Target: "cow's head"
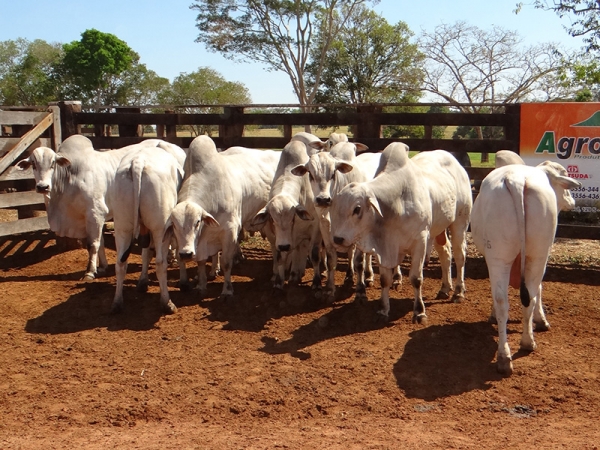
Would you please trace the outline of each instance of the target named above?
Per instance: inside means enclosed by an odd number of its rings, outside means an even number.
[[[545,172],[556,195],[557,205],[558,209],[565,211],[572,210],[575,206],[575,201],[572,196],[570,190],[581,186],[581,183],[569,177],[565,168],[558,163],[551,161],[545,161],[536,167]]]
[[[215,227],[219,226],[218,221],[198,204],[190,201],[184,201],[177,204],[173,210],[165,226],[165,231],[163,237],[163,242],[170,242],[172,235],[174,234],[178,243],[179,255],[182,260],[190,260],[194,258],[196,254],[196,250],[199,238],[204,225]]]
[[[36,183],[36,191],[39,193],[48,194],[52,187],[52,180],[56,165],[66,167],[70,165],[70,160],[59,153],[58,154],[48,147],[39,147],[34,149],[31,155],[27,158],[18,162],[15,166],[21,170],[25,170],[31,167],[33,172]]]
[[[362,237],[373,233],[379,219],[383,217],[379,203],[375,196],[365,183],[351,183],[342,189],[333,200],[330,210],[331,220],[331,227],[334,244],[338,251],[345,251],[352,245],[360,241]]]
[[[347,173],[353,169],[352,165],[344,161],[337,160],[327,152],[321,152],[311,156],[308,162],[303,165],[298,165],[291,170],[291,173],[297,176],[303,176],[308,173],[311,187],[314,197],[314,202],[316,207],[323,208],[329,207],[335,190],[334,188],[336,172]]]
[[[268,220],[275,236],[275,241],[276,249],[281,252],[286,252],[291,250],[293,241],[293,236],[294,224],[297,219],[304,220],[313,220],[312,215],[301,205],[289,195],[279,194],[270,199],[266,206],[256,214],[251,223],[251,227],[257,227],[264,226]]]

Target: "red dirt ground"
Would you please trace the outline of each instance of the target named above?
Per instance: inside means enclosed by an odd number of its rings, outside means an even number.
[[[518,296],[514,290],[509,333],[515,372],[506,379],[496,373],[497,331],[487,320],[492,305],[485,261],[471,249],[467,265],[467,300],[459,305],[433,299],[441,281],[436,258],[426,270],[424,288],[429,326],[412,325],[412,289],[406,284],[392,295],[390,321],[386,326],[374,321],[379,288],[368,288],[368,305],[354,305],[352,288],[340,289],[337,301],[329,307],[312,298],[309,284],[288,290],[286,298],[270,297],[270,255],[256,239],[245,247],[247,260],[234,270],[235,301],[227,303],[217,299],[223,278],[209,284],[209,296],[201,302],[194,291],[185,293],[172,288],[172,299],[179,309],[175,316],[161,316],[155,278],[147,294],[136,293],[135,282],[140,270],[140,258],[132,255],[125,290],[125,311],[117,316],[108,315],[114,291],[114,265],[109,268],[109,276],[87,283],[81,281],[87,253],[82,249],[61,253],[50,235],[36,235],[0,241],[0,297],[2,305],[0,367],[0,449],[128,448],[288,449],[449,449],[541,448],[596,449],[600,446],[600,319],[599,268],[575,252],[598,243],[562,244],[564,254],[548,267],[544,283],[544,300],[552,330],[536,334],[538,349],[529,355],[517,352],[521,329]],[[177,279],[177,269],[170,270],[170,280]],[[114,251],[108,250],[109,261],[114,261]]]

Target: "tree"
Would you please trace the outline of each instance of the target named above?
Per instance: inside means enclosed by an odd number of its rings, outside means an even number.
[[[321,72],[331,43],[345,26],[349,16],[353,13],[355,6],[366,3],[376,3],[376,0],[196,0],[190,7],[198,12],[196,25],[200,33],[196,41],[205,44],[208,49],[222,54],[227,58],[234,60],[258,62],[264,64],[268,70],[282,71],[289,76],[294,91],[301,105],[313,104],[321,79]],[[320,30],[321,50],[318,55],[310,54],[317,30]],[[311,57],[315,65],[311,84],[307,86],[305,72]]]
[[[331,43],[322,69],[318,65],[318,56],[322,51],[321,46],[313,48],[314,58],[309,67],[310,82],[314,84],[321,69],[321,81],[316,97],[317,103],[373,103],[414,102],[419,98],[423,74],[422,69],[423,55],[410,40],[413,34],[404,22],[399,22],[395,25],[389,24],[386,19],[362,5],[358,5],[348,17],[346,27],[342,29]],[[326,29],[319,43],[328,40]]]
[[[62,46],[56,43],[51,44],[42,40],[36,40],[32,42],[20,38],[14,41],[5,41],[0,43],[0,104],[15,105],[42,105],[58,99],[61,84],[56,72],[56,68],[62,59]]]
[[[94,29],[83,31],[81,40],[72,42],[68,44],[64,44],[63,75],[71,81],[73,87],[79,90],[82,99],[93,100],[97,108],[104,103],[110,103],[108,96],[110,92],[115,90],[115,83],[119,82],[118,78],[122,73],[131,68],[138,57],[126,43],[112,34],[104,33]]]
[[[534,0],[533,4],[536,8],[554,12],[560,17],[569,17],[571,20],[571,25],[565,28],[572,37],[582,37],[586,45],[588,51],[595,51],[600,50],[600,1],[596,0],[552,0],[551,2],[547,0]],[[518,14],[524,3],[518,2],[516,11]]]
[[[194,106],[203,105],[249,104],[251,100],[248,89],[241,83],[227,81],[215,70],[205,67],[191,73],[183,73],[174,79],[169,90],[164,91],[159,97],[160,103],[175,105],[179,107],[183,106],[184,112],[198,112]],[[215,127],[205,126],[191,126],[184,126],[191,131],[193,135],[207,134],[211,136]],[[205,109],[201,111],[208,113],[216,113],[221,111],[219,107]]]

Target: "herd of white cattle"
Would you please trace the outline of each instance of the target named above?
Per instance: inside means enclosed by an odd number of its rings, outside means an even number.
[[[381,152],[371,152],[362,144],[349,142],[345,135],[333,133],[326,142],[309,133],[297,133],[281,152],[234,147],[219,151],[210,136],[195,137],[187,150],[155,138],[116,150],[96,151],[88,138],[78,135],[67,138],[57,152],[45,147],[36,148],[29,157],[16,164],[20,169],[33,168],[37,191],[44,194],[50,228],[58,235],[86,240],[90,260],[83,278],[92,279],[106,270],[107,263],[103,242],[103,225],[113,219],[116,248],[116,291],[111,311],[118,312],[123,308],[123,284],[134,239],[142,248],[142,269],[137,287],[147,289],[150,250],[153,246],[162,308],[168,314],[176,311],[167,286],[167,256],[170,246],[177,249],[180,269],[179,288],[190,288],[184,261],[195,260],[198,265],[198,291],[205,296],[209,277],[221,268],[224,278],[222,297],[233,297],[231,271],[242,231],[258,232],[270,242],[273,256],[273,289],[283,289],[286,283],[300,283],[309,259],[315,271],[311,287],[329,302],[334,301],[337,252],[348,253],[348,280],[356,276],[356,300],[366,301],[366,286],[373,284],[372,258],[378,258],[382,308],[378,313],[385,320],[390,312],[389,290],[401,282],[399,263],[410,254],[409,280],[414,292],[413,322],[425,324],[427,319],[421,292],[424,264],[432,247],[437,251],[442,270],[442,282],[438,297],[461,301],[465,295],[466,234],[470,223],[473,240],[488,265],[493,301],[492,318],[497,321],[499,333],[498,370],[505,375],[512,373],[511,353],[507,341],[508,285],[519,287],[523,312],[523,332],[520,345],[526,351],[534,351],[533,322],[537,331],[549,328],[542,306],[541,283],[555,233],[558,211],[575,207],[569,190],[579,186],[560,164],[548,161],[536,167],[526,166],[519,156],[509,151],[497,152],[496,167],[484,180],[474,204],[469,176],[453,155],[443,150],[425,151],[409,159],[408,147],[400,142],[390,144]],[[327,268],[327,284],[322,288],[321,261]],[[452,257],[456,265],[456,282],[451,277]],[[211,272],[207,276],[206,261],[212,259]]]

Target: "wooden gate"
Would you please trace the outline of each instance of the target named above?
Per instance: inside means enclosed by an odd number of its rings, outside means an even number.
[[[61,137],[60,126],[60,114],[58,106],[51,106],[45,111],[7,108],[0,111],[0,210],[17,210],[17,220],[0,221],[0,237],[21,233],[48,229],[49,225],[45,216],[34,217],[34,210],[45,210],[43,195],[34,192],[35,182],[31,168],[24,171],[17,169],[13,164],[23,156],[30,154],[33,149],[40,146],[50,147],[56,150],[60,142]],[[46,131],[52,127],[52,136]]]

